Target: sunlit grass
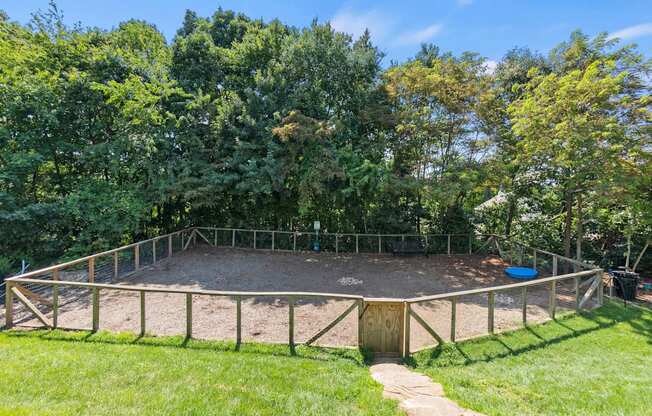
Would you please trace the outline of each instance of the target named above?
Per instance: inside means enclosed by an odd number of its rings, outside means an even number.
[[[545,324],[501,335],[460,343],[418,353],[413,358],[412,364],[445,386],[447,396],[474,410],[491,415],[652,415],[652,312],[632,306],[625,308],[619,303],[610,303],[600,309],[579,316],[575,315]]]
[[[236,353],[234,344],[188,340],[179,337],[139,338],[129,334],[48,331],[10,332],[0,333],[0,415],[317,415],[397,415],[396,403],[381,398],[382,388],[371,379],[362,354],[356,350],[297,347],[294,353],[285,345],[245,345]]]

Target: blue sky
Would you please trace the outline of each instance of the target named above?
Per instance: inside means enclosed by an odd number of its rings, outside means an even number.
[[[415,54],[421,42],[433,42],[443,49],[458,53],[469,50],[478,52],[489,60],[496,61],[513,46],[525,46],[544,53],[559,42],[567,39],[570,32],[578,28],[592,36],[604,30],[619,35],[627,42],[635,42],[648,57],[652,57],[652,1],[626,0],[539,0],[476,0],[310,1],[299,2],[255,0],[227,1],[187,0],[100,0],[58,0],[58,4],[68,23],[80,22],[86,26],[96,26],[108,29],[129,18],[143,19],[153,23],[171,40],[183,17],[185,9],[191,9],[206,17],[220,6],[268,21],[277,17],[285,23],[300,27],[308,25],[313,18],[331,21],[336,29],[358,36],[366,26],[370,29],[375,43],[387,54],[385,65],[392,59],[401,61]],[[34,11],[47,8],[48,0],[1,0],[0,6],[12,19],[25,23]]]

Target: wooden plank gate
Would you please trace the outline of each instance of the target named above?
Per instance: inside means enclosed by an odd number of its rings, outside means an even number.
[[[362,346],[377,355],[386,356],[402,356],[404,351],[405,339],[405,303],[401,301],[385,299],[365,299],[363,312],[358,324],[362,327],[361,335],[362,337]]]

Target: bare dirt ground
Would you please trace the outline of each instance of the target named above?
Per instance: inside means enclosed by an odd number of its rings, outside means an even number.
[[[407,298],[514,283],[503,273],[507,264],[497,257],[476,255],[394,257],[389,255],[292,253],[216,248],[199,246],[141,270],[125,279],[112,283],[176,288],[239,291],[292,291],[352,294],[374,297]],[[288,306],[285,298],[255,297],[244,300],[242,305],[243,341],[272,342],[288,342]],[[235,300],[229,298],[194,295],[193,300],[193,338],[234,340],[236,332]],[[185,333],[185,295],[149,293],[146,298],[147,333],[154,335],[180,335]],[[139,293],[103,290],[100,296],[100,329],[139,332]],[[327,325],[350,305],[351,301],[305,298],[297,300],[295,311],[295,342],[305,341]],[[487,333],[487,295],[462,297],[458,300],[456,336],[458,340]],[[64,302],[60,309],[59,326],[66,328],[91,329],[91,293],[83,290],[61,295]],[[495,328],[497,332],[521,326],[521,291],[496,293]],[[418,304],[413,307],[444,339],[450,339],[450,300]],[[318,345],[351,346],[357,343],[357,314],[352,313],[318,341]],[[546,287],[528,289],[528,322],[538,322],[548,319],[549,294]],[[411,349],[415,350],[433,344],[433,338],[412,318],[411,325]],[[558,311],[574,306],[570,282],[557,286]],[[17,304],[17,325],[37,327],[41,324],[21,306]],[[45,309],[46,315],[51,317],[51,311]]]

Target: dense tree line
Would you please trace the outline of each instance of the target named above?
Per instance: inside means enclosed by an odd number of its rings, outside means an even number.
[[[456,56],[429,44],[405,63],[381,67],[383,55],[367,33],[355,40],[317,21],[301,30],[276,21],[265,22],[220,9],[207,19],[189,11],[170,43],[152,24],[132,19],[111,30],[66,26],[55,5],[35,16],[29,25],[21,25],[0,13],[0,270],[7,273],[21,258],[39,263],[101,250],[147,236],[196,224],[293,230],[308,229],[316,218],[331,232],[471,232],[475,230],[513,235],[537,245],[610,264],[624,262],[620,256],[627,240],[639,245],[652,236],[651,62],[631,45],[624,46],[602,34],[592,39],[577,31],[545,57],[524,47],[509,51],[492,72],[482,56],[471,52]]]

